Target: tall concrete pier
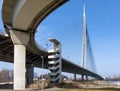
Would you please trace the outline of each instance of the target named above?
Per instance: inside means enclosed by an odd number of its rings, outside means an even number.
[[[18,89],[20,90],[25,89],[26,85],[26,47],[28,43],[30,36],[28,33],[14,30],[10,30],[10,34],[12,41],[14,45],[14,88],[15,90]]]

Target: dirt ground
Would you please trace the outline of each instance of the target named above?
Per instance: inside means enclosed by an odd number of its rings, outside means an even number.
[[[51,88],[49,89],[45,89],[42,91],[59,91],[64,89],[58,88]],[[16,91],[18,90],[6,89],[0,89],[0,91]],[[27,89],[25,90],[21,90],[24,91],[41,91],[43,90],[33,89],[35,90]],[[19,91],[20,91],[20,90],[19,89]]]

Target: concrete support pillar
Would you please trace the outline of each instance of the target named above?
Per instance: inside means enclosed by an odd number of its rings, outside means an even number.
[[[74,79],[76,82],[76,74],[74,74]]]
[[[24,45],[14,45],[14,89],[20,89],[18,90],[25,89],[25,84],[26,82],[25,77],[26,67],[25,69],[26,59],[26,49]]]
[[[26,86],[28,84],[32,84],[33,83],[34,73],[34,68],[32,64],[27,64],[26,67]]]
[[[14,30],[10,30],[10,36],[14,45],[14,90],[24,90],[26,86],[26,47],[28,43],[30,38],[30,34],[28,32],[24,32],[17,30],[18,31]]]
[[[84,81],[84,75],[82,73],[81,78],[81,80]]]
[[[88,80],[88,76],[86,74],[86,80]]]

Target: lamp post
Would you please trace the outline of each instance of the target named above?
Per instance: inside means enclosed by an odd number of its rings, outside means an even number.
[[[44,62],[44,58],[45,57],[41,56],[42,60],[42,91],[44,90],[43,78],[43,74]]]

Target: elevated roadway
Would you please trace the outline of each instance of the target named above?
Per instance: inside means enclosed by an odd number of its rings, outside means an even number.
[[[14,46],[10,37],[5,35],[8,35],[6,34],[0,33],[0,60],[6,62],[14,63],[14,58],[13,60],[14,56]],[[82,74],[94,77],[101,80],[104,79],[99,75],[83,68],[78,65],[74,64],[75,63],[70,62],[70,60],[63,58],[62,59],[62,71],[65,72],[76,74],[81,74],[82,76]],[[46,51],[42,51],[42,55],[41,53],[41,50],[39,49],[40,50],[40,54],[37,54],[33,52],[28,48],[26,54],[27,52],[26,56],[27,54],[26,58],[27,56],[27,62],[29,63],[33,63],[35,67],[40,67],[41,69],[42,65],[41,66],[42,62],[41,60],[42,60],[40,56],[44,56],[44,54],[46,55],[49,53]],[[48,69],[48,59],[49,58],[45,57],[45,61],[44,65],[45,69]],[[34,46],[36,46],[35,44]]]

